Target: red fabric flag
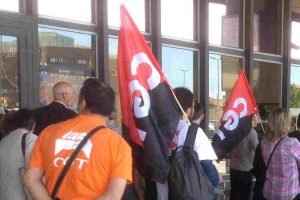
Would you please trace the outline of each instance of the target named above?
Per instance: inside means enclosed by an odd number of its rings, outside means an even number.
[[[132,147],[136,166],[142,175],[149,179],[162,182],[166,179],[169,169],[168,153],[169,147],[177,127],[180,117],[180,111],[173,96],[172,91],[159,65],[152,54],[147,44],[125,7],[121,4],[121,25],[119,33],[118,60],[118,67],[119,87],[121,103],[123,130],[125,137]]]
[[[252,118],[254,114],[258,112],[256,101],[254,97],[243,70],[241,70],[238,78],[233,89],[229,99],[224,110],[221,120],[221,124],[217,133],[214,137],[212,144],[217,155],[219,160],[223,158],[227,154],[249,133],[252,127]]]

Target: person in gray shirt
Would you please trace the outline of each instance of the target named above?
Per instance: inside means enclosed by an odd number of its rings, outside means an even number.
[[[4,125],[9,127],[9,132],[0,142],[0,200],[26,200],[26,194],[23,186],[21,174],[22,169],[26,167],[37,136],[32,133],[33,127],[34,129],[35,120],[33,111],[26,109],[21,109],[7,117],[8,119]]]
[[[255,153],[256,148],[259,142],[258,138],[257,133],[254,129],[257,125],[259,120],[258,116],[255,114],[252,119],[252,128],[249,134],[234,148],[230,154],[230,186],[231,184],[230,199],[233,200],[250,200],[251,198],[252,184],[253,186],[252,179],[252,174],[250,171],[253,167],[253,161]]]

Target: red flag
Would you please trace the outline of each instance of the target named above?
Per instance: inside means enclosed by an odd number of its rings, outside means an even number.
[[[258,112],[256,102],[243,70],[241,70],[238,78],[233,89],[230,97],[227,103],[222,116],[221,120],[221,124],[217,133],[214,137],[212,144],[217,155],[220,160],[236,146],[250,131],[252,127],[252,118],[255,113]]]
[[[175,132],[181,115],[168,83],[162,72],[160,67],[151,52],[147,44],[125,7],[121,4],[121,25],[119,35],[118,58],[118,67],[119,87],[121,103],[123,129],[123,133],[131,145],[133,149],[135,164],[140,172],[146,177],[153,180],[162,182],[166,179],[169,169],[168,152],[168,148]]]

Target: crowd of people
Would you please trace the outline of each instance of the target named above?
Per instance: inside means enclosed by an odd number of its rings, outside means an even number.
[[[115,95],[113,89],[107,84],[91,77],[85,81],[77,97],[71,84],[64,82],[60,82],[54,85],[53,90],[54,101],[46,106],[32,110],[24,108],[7,114],[1,117],[0,166],[0,200],[17,200],[34,199],[39,200],[64,199],[95,199],[99,200],[122,199],[149,199],[166,200],[171,199],[167,182],[161,183],[143,179],[136,170],[133,163],[131,149],[127,142],[123,139],[119,128],[115,126],[114,121],[116,117],[115,104]],[[277,107],[268,114],[265,133],[259,137],[256,128],[260,121],[259,114],[253,115],[251,132],[230,152],[230,183],[231,187],[230,200],[239,199],[243,200],[252,199],[287,200],[300,199],[299,173],[300,163],[300,114],[298,118],[297,125],[298,129],[290,133],[291,117],[286,109]],[[202,105],[194,101],[193,93],[185,88],[175,88],[174,92],[184,112],[178,125],[177,131],[170,147],[171,151],[184,144],[191,122],[199,125],[196,135],[193,148],[208,179],[214,187],[218,187],[221,177],[218,173],[216,166],[217,157],[208,138],[200,127],[201,122],[205,117]],[[253,192],[253,169],[258,167],[254,161],[260,156],[265,166],[265,179],[262,188]],[[74,103],[78,103],[78,111],[76,112],[70,109]],[[61,178],[61,172],[66,169],[65,178]],[[81,149],[76,148],[83,144]],[[85,138],[90,134],[91,138]]]

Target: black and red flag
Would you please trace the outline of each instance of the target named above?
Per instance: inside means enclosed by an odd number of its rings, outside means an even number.
[[[119,86],[121,105],[123,129],[123,133],[133,149],[134,163],[141,174],[148,179],[160,182],[164,182],[166,180],[169,170],[168,152],[170,144],[172,140],[179,122],[181,114],[174,97],[171,89],[160,67],[147,44],[125,7],[121,4],[121,25],[119,33],[118,60],[118,68]]]
[[[223,114],[221,118],[221,124],[216,134],[213,139],[212,145],[217,155],[219,160],[223,159],[225,155],[227,155],[250,131],[252,127],[252,119],[254,114],[258,112],[256,101],[254,97],[243,70],[241,70],[238,78],[235,84],[225,108]]]

